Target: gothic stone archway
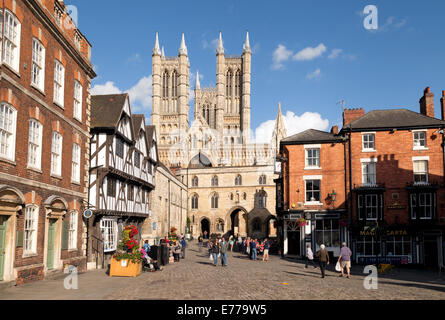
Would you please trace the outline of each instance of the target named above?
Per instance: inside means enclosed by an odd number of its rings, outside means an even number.
[[[247,235],[247,212],[244,208],[240,207],[235,207],[231,209],[230,209],[226,219],[227,223],[227,229],[232,235],[237,236],[238,234],[242,236],[242,237],[246,237]]]

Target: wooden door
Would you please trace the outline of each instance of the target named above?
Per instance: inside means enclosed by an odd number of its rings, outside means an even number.
[[[47,257],[47,269],[50,270],[54,268],[54,264],[55,246],[55,229],[57,220],[55,219],[50,219],[49,221],[48,232],[48,236]]]
[[[6,231],[7,217],[5,216],[0,215],[0,281],[2,281],[4,276],[4,271],[5,255],[6,247],[5,249]]]

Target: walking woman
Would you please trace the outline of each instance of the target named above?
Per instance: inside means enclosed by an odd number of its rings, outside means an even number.
[[[215,239],[214,243],[212,245],[211,249],[210,249],[213,255],[214,262],[214,266],[217,266],[218,260],[218,255],[220,252],[218,239]]]
[[[248,237],[246,243],[246,252],[248,256],[249,259],[250,257],[250,241],[251,243],[250,237]]]
[[[316,266],[314,262],[314,258],[313,253],[311,249],[311,245],[308,243],[306,246],[306,262],[305,266],[306,270],[308,268],[308,264],[311,263],[315,269],[316,267]]]
[[[229,241],[230,251],[233,252],[234,240],[233,236],[231,235],[229,239]]]

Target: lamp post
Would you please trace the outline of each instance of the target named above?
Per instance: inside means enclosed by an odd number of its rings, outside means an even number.
[[[332,193],[329,195],[331,199],[333,207],[333,209],[335,208],[336,194],[335,189],[333,189]]]

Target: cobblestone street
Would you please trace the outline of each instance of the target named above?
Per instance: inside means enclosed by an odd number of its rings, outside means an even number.
[[[185,299],[210,300],[214,299],[265,300],[284,299],[288,300],[311,299],[343,299],[347,300],[362,299],[400,299],[445,300],[445,280],[443,274],[440,279],[438,273],[424,271],[400,270],[379,277],[378,290],[365,290],[363,286],[364,274],[359,273],[363,270],[358,266],[353,267],[353,279],[339,278],[331,263],[325,279],[321,279],[319,270],[312,267],[305,269],[303,263],[292,260],[284,260],[277,256],[272,256],[269,262],[251,261],[239,253],[228,253],[228,267],[213,266],[204,250],[200,254],[195,243],[190,243],[187,250],[186,258],[179,263],[168,264],[162,272],[144,273],[136,278],[112,278],[107,276],[104,270],[90,271],[79,275],[79,290],[65,290],[63,284],[65,275],[61,275],[56,278],[27,284],[19,287],[0,288],[0,299],[9,299],[13,300],[28,299],[127,299],[135,300],[146,299]]]

